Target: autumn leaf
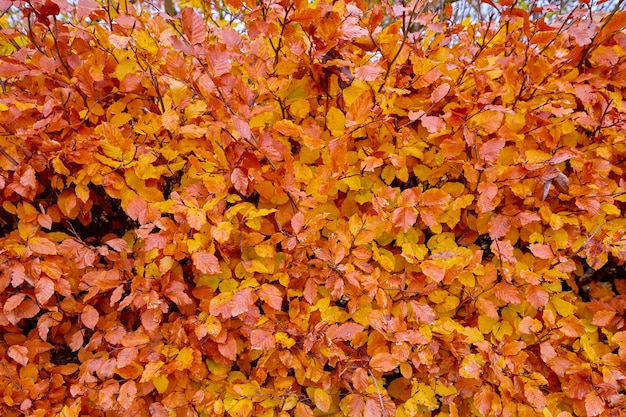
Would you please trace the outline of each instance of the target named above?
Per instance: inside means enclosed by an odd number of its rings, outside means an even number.
[[[194,266],[201,272],[205,274],[218,274],[221,272],[221,268],[217,259],[213,254],[207,252],[199,251],[193,254],[192,258]]]
[[[381,372],[389,372],[395,369],[399,364],[399,360],[388,353],[382,352],[373,355],[369,362],[372,369]]]

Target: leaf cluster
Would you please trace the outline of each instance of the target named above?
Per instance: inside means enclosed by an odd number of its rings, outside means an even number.
[[[623,274],[626,257],[626,100],[626,11],[599,17],[579,7],[549,23],[532,19],[533,11],[504,5],[498,21],[452,24],[429,12],[422,1],[372,7],[350,1],[224,1],[221,15],[187,2],[175,18],[128,2],[65,1],[12,2],[23,12],[23,23],[0,33],[0,305],[0,409],[5,416],[293,416],[550,415],[607,416],[624,411],[626,382],[626,283]]]

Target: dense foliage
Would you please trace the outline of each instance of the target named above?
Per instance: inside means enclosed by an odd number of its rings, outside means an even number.
[[[437,17],[421,1],[368,8],[360,1],[227,0],[219,11],[182,2],[176,18],[142,3],[48,0],[2,1],[0,127],[0,413],[4,416],[310,416],[314,415],[387,416],[467,415],[616,416],[626,412],[626,279],[626,179],[626,11],[595,15],[583,5],[560,17],[541,19],[543,11],[498,4],[499,17],[474,24],[450,24],[451,4]]]

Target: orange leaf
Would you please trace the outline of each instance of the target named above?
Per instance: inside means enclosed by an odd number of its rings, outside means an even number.
[[[493,291],[495,296],[499,299],[507,303],[516,304],[520,304],[523,300],[523,299],[518,289],[514,286],[508,283],[504,282],[500,282],[494,286]]]
[[[381,352],[373,355],[370,360],[370,367],[374,370],[382,372],[389,372],[395,369],[399,364],[399,360],[393,357],[390,353],[385,352]]]
[[[496,184],[483,182],[479,184],[478,189],[479,195],[477,203],[478,208],[480,213],[483,213],[493,211],[495,207],[495,205],[493,201],[498,193],[498,188]]]
[[[421,269],[424,274],[425,275],[434,281],[440,282],[444,279],[446,272],[445,268],[432,261],[428,260],[421,263],[420,266]]]
[[[201,272],[205,274],[217,274],[221,273],[221,268],[218,259],[212,254],[208,252],[201,251],[195,252],[192,256],[192,260],[195,267]]]
[[[205,20],[192,8],[184,8],[182,12],[182,26],[186,37],[192,45],[201,44],[205,41],[207,34],[207,30]]]
[[[430,305],[420,303],[414,300],[410,300],[410,304],[414,314],[417,322],[422,322],[432,324],[436,318],[436,314],[432,307],[428,306]]]
[[[358,80],[367,81],[375,81],[379,77],[383,70],[379,65],[371,64],[367,64],[356,68],[354,77]]]
[[[446,124],[440,117],[434,116],[423,116],[419,119],[428,132],[433,134],[441,131],[445,129]]]
[[[591,392],[586,395],[585,401],[585,409],[588,417],[593,417],[599,415],[603,413],[605,409],[605,403],[595,392]]]
[[[405,234],[415,223],[417,219],[417,210],[413,207],[400,207],[395,209],[393,213],[393,217],[392,222],[395,227],[400,229]]]
[[[431,103],[435,104],[441,100],[447,95],[450,90],[450,85],[446,83],[444,83],[435,88],[431,94],[430,99]]]
[[[492,408],[492,402],[494,395],[493,390],[486,385],[483,385],[474,396],[474,405],[480,412],[484,416],[488,415]]]
[[[536,408],[540,409],[544,409],[546,405],[546,398],[542,391],[536,386],[525,384],[524,387],[524,393],[527,400],[529,404]]]
[[[542,286],[538,285],[532,285],[526,288],[526,299],[533,307],[537,308],[544,307],[548,303],[549,299],[549,294]]]
[[[118,397],[118,401],[120,405],[121,405],[123,409],[128,409],[133,404],[138,391],[136,384],[134,380],[130,380],[122,384],[119,391]]]
[[[498,161],[499,155],[501,151],[505,145],[505,141],[501,139],[493,139],[484,143],[481,147],[479,152],[479,156],[487,162],[494,163]]]
[[[229,335],[224,343],[217,344],[218,349],[219,353],[223,355],[226,358],[233,361],[237,359],[237,342],[233,337]]]
[[[238,291],[233,294],[231,304],[231,316],[234,317],[238,315],[246,313],[253,306],[255,301],[254,297],[254,293],[252,289],[248,287]]]
[[[56,245],[52,241],[47,238],[43,237],[36,236],[28,239],[28,246],[34,253],[42,255],[56,255],[57,253]]]
[[[553,259],[554,255],[551,249],[548,245],[540,244],[531,244],[530,243],[529,248],[534,256],[541,259]]]
[[[77,330],[71,337],[68,344],[72,351],[76,351],[81,348],[84,342],[83,330]]]
[[[264,329],[253,329],[250,334],[250,342],[252,349],[262,350],[267,351],[276,348],[276,342],[274,338],[272,333]]]
[[[249,180],[247,174],[240,168],[235,168],[231,173],[230,178],[233,185],[238,192],[243,195],[248,195],[248,190]]]
[[[23,366],[27,365],[29,361],[28,354],[28,349],[24,346],[13,345],[9,347],[7,352],[8,356]]]
[[[20,305],[26,296],[26,294],[24,293],[20,293],[12,296],[8,298],[4,304],[3,309],[5,312],[9,312],[13,310]]]
[[[610,325],[617,313],[616,311],[602,310],[596,312],[593,317],[592,322],[595,325],[602,327],[606,327]]]
[[[86,305],[83,309],[81,316],[81,320],[84,325],[88,328],[92,330],[94,329],[99,319],[99,313],[94,307],[90,305]]]
[[[131,347],[123,348],[117,355],[116,359],[118,368],[123,368],[129,365],[137,358],[138,352],[138,348],[134,346]]]
[[[366,400],[364,412],[362,417],[379,417],[384,415],[382,411],[381,404],[379,398],[375,397],[376,398],[370,397]]]
[[[347,322],[340,325],[334,324],[330,326],[326,332],[326,336],[331,340],[351,340],[355,334],[360,332],[364,330],[364,326],[353,322]]]
[[[147,203],[145,199],[139,196],[133,196],[127,204],[126,208],[126,212],[132,219],[137,221],[141,224],[145,224],[147,217]]]
[[[300,212],[298,212],[292,217],[291,222],[292,229],[294,234],[299,234],[302,229],[304,225],[305,221],[304,215]]]
[[[54,293],[55,292],[54,287],[54,282],[50,279],[46,277],[42,276],[35,285],[35,296],[38,303],[42,306],[47,303]]]
[[[268,305],[275,310],[280,311],[282,308],[283,296],[279,289],[272,285],[268,284],[263,284],[257,292],[258,297]]]
[[[491,238],[495,240],[504,237],[509,231],[511,227],[511,223],[508,217],[503,215],[496,214],[490,219],[489,224],[489,234]]]

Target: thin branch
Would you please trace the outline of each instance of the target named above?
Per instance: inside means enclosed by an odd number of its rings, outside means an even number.
[[[387,411],[386,411],[380,390],[379,386],[375,377],[370,369],[368,369],[368,371],[374,382],[378,396],[381,408],[382,416],[387,417],[388,415]]]

